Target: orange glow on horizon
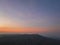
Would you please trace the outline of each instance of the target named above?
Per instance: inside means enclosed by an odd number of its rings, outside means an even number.
[[[3,27],[1,28],[0,26],[0,32],[5,33],[9,33],[7,32],[11,33],[9,32],[16,33],[38,33],[47,32],[47,28],[43,28],[35,27],[27,27],[15,28]]]

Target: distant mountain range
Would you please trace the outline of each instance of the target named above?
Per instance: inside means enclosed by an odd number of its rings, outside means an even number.
[[[58,40],[46,37],[36,34],[7,34],[3,35],[0,35],[0,45],[60,45],[60,40]]]

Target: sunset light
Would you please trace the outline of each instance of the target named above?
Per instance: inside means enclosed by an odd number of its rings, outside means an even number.
[[[15,33],[35,33],[39,34],[40,33],[46,35],[44,34],[49,34],[54,33],[55,35],[56,32],[60,32],[60,29],[57,28],[57,25],[59,28],[59,21],[60,17],[59,19],[60,12],[59,11],[60,7],[59,9],[60,5],[58,4],[59,2],[58,3],[54,1],[53,2],[49,1],[38,1],[30,0],[32,1],[28,0],[30,1],[26,0],[27,1],[17,0],[14,1],[10,0],[3,0],[5,1],[1,0],[0,1],[0,32],[3,33],[9,33],[7,32],[12,33],[10,32]]]

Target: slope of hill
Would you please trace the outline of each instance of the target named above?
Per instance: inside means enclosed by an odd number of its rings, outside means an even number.
[[[9,35],[1,35],[0,40],[0,45],[60,45],[60,40],[57,40],[45,37],[35,34],[11,34]]]

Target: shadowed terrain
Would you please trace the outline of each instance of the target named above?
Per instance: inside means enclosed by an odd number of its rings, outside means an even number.
[[[45,37],[35,34],[6,34],[4,35],[0,35],[0,45],[60,45],[60,40],[57,40]]]

